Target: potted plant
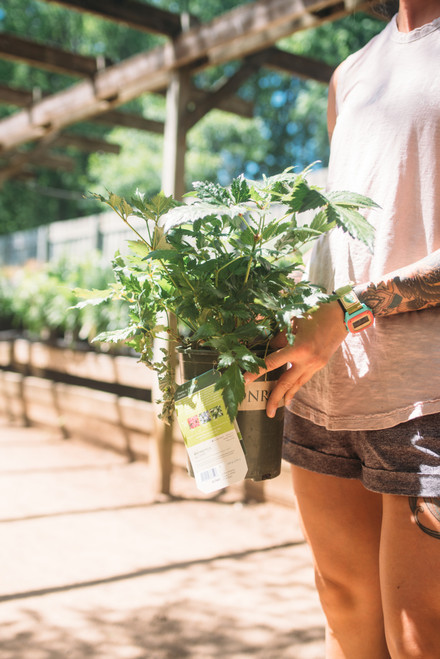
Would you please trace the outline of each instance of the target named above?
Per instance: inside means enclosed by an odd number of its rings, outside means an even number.
[[[373,230],[358,209],[376,206],[372,200],[350,192],[326,193],[307,182],[308,168],[300,173],[289,170],[257,182],[250,182],[240,175],[228,187],[210,182],[196,182],[183,203],[161,193],[149,199],[138,191],[130,201],[113,194],[94,196],[114,209],[124,223],[133,229],[135,240],[129,242],[129,254],[123,257],[118,251],[112,263],[116,282],[104,291],[76,291],[84,300],[78,306],[122,299],[130,304],[130,319],[127,326],[117,331],[103,333],[95,338],[99,341],[126,341],[140,355],[140,361],[157,372],[163,403],[162,417],[168,421],[173,416],[176,385],[173,360],[157,357],[154,344],[165,335],[175,343],[184,363],[194,362],[187,377],[198,375],[214,366],[221,374],[217,386],[222,392],[228,414],[234,420],[245,397],[244,371],[258,372],[270,348],[272,338],[283,331],[291,344],[294,340],[291,325],[292,316],[301,317],[313,311],[317,304],[334,298],[302,278],[303,256],[315,239],[337,226],[372,248]],[[280,426],[281,413],[273,420],[267,420],[263,410],[261,415],[265,422]],[[133,216],[144,220],[143,229],[138,230],[133,224]],[[265,473],[264,469],[253,478],[272,477],[273,470]],[[265,442],[274,434],[273,429],[263,432]],[[301,218],[304,211],[313,211],[305,223]],[[252,419],[252,436],[256,422]]]

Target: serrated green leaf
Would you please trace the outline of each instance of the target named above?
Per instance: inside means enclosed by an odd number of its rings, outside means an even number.
[[[180,203],[173,199],[172,196],[167,196],[162,192],[161,192],[150,199],[145,197],[143,193],[138,190],[137,189],[131,200],[132,205],[136,210],[133,214],[146,220],[151,220],[155,222],[169,210]]]
[[[133,253],[139,257],[144,258],[151,252],[150,248],[147,244],[140,240],[128,240],[127,243],[132,253]]]
[[[217,183],[206,181],[197,181],[193,183],[193,187],[196,192],[199,199],[205,200],[214,204],[221,204],[228,205],[231,201],[231,197],[227,188],[224,187]]]
[[[113,288],[102,290],[93,289],[91,290],[80,288],[74,288],[72,292],[73,292],[75,296],[80,298],[84,298],[84,300],[78,303],[71,308],[81,309],[87,306],[95,306],[112,299],[115,294],[115,289]]]
[[[93,342],[106,342],[117,343],[125,341],[135,335],[137,328],[130,326],[125,328],[111,331],[102,332],[96,336],[93,340]]]
[[[354,207],[359,208],[379,208],[381,207],[370,198],[357,193],[342,191],[334,191],[327,194],[327,198],[333,205]]]
[[[238,204],[249,201],[250,197],[250,189],[248,184],[246,180],[243,175],[242,175],[234,179],[233,180],[230,188],[232,197],[235,204]]]
[[[108,203],[114,210],[119,211],[125,218],[133,213],[133,209],[131,205],[123,198],[113,193],[109,193]]]
[[[156,213],[159,216],[164,214],[178,203],[172,196],[166,196],[162,190],[152,198],[149,205]]]
[[[315,214],[309,226],[310,228],[322,233],[326,232],[333,226],[335,226],[334,222],[332,223],[328,212],[327,207],[324,209],[322,209]]]
[[[174,249],[170,245],[170,249],[160,249],[149,252],[145,259],[150,260],[156,260],[176,263],[182,260],[182,255],[180,254]]]
[[[352,237],[359,240],[365,244],[371,252],[373,252],[374,242],[374,229],[370,223],[356,210],[352,208],[341,206],[336,206],[332,204],[326,209],[330,219],[335,221],[336,225],[343,229],[344,231],[349,233]]]
[[[298,179],[295,183],[294,187],[289,193],[282,196],[281,199],[282,203],[286,204],[292,212],[299,213],[318,208],[324,205],[327,201],[327,200],[318,189],[310,187],[305,180]]]
[[[245,389],[243,376],[237,363],[233,362],[222,374],[216,385],[216,389],[221,391],[223,396],[226,408],[230,419],[233,420],[237,417],[238,406],[245,397]]]
[[[154,230],[153,239],[153,243],[152,247],[156,250],[167,250],[172,249],[172,247],[167,240],[165,232],[164,227],[159,226],[155,226]]]
[[[218,364],[218,368],[221,369],[226,368],[235,363],[235,358],[232,352],[223,352],[219,357]]]
[[[266,198],[256,186],[254,183],[250,188],[250,199],[259,204],[264,204],[266,200]]]

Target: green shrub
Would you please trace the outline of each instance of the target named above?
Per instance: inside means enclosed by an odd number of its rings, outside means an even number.
[[[72,289],[81,288],[98,288],[107,283],[112,276],[112,269],[107,265],[103,266],[100,253],[92,253],[82,260],[64,257],[47,264],[30,263],[21,268],[0,272],[0,329],[15,329],[23,331],[36,338],[54,341],[63,340],[69,343],[78,341],[91,342],[97,334],[115,329],[127,320],[128,306],[124,301],[117,305],[108,303],[97,307],[88,307],[80,311],[71,309],[78,301]]]
[[[5,270],[0,270],[0,331],[13,329],[14,311],[14,295],[10,273]]]

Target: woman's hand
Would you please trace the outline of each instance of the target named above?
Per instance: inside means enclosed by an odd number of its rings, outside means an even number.
[[[291,363],[291,367],[280,377],[269,398],[266,409],[267,415],[273,417],[281,400],[287,405],[302,385],[306,383],[313,375],[325,365],[347,335],[341,308],[337,301],[324,303],[312,314],[305,318],[294,320],[296,326],[295,341],[293,346],[288,344],[286,338],[281,335],[275,341],[275,345],[282,343],[287,345],[267,356],[265,361],[268,369],[261,369],[258,374],[245,373],[245,382],[250,383],[266,372],[273,370],[287,363]]]

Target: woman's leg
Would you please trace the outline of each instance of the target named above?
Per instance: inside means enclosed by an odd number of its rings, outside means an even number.
[[[409,498],[405,496],[383,495],[383,524],[380,565],[381,573],[382,597],[388,646],[393,659],[439,659],[440,652],[440,499]]]
[[[379,552],[382,517],[382,496],[365,489],[359,481],[318,474],[292,465],[293,484],[302,527],[313,554],[317,587],[327,622],[326,659],[390,659],[385,638],[379,576]]]

